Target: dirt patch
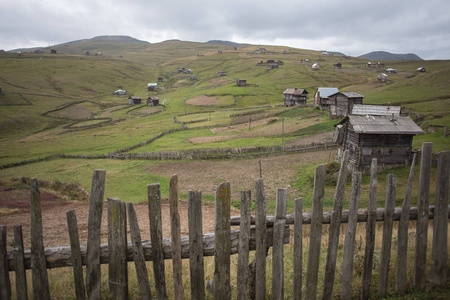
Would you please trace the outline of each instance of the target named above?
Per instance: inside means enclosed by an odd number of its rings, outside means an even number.
[[[200,96],[195,97],[187,100],[185,103],[190,105],[199,106],[207,106],[220,105],[220,101],[218,98],[214,97],[209,97],[204,95],[200,95]]]
[[[224,78],[216,78],[208,81],[211,83],[203,88],[205,88],[210,89],[208,88],[212,88],[219,87],[220,86],[228,83],[228,80]]]
[[[58,116],[67,117],[78,119],[85,119],[91,117],[93,114],[93,112],[84,106],[80,105],[71,105],[71,106],[58,112]]]

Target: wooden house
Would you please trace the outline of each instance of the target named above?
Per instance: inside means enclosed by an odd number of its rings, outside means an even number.
[[[387,71],[386,72],[389,74],[396,74],[397,72],[397,70],[393,68],[389,68],[385,70]]]
[[[131,96],[127,99],[129,100],[129,105],[137,105],[141,104],[142,101],[140,97]]]
[[[218,77],[223,76],[225,76],[225,72],[223,71],[218,71],[217,74]]]
[[[316,92],[314,96],[314,103],[315,107],[318,107],[323,110],[325,109],[329,109],[330,104],[329,101],[329,96],[335,94],[339,92],[338,88],[334,87],[319,87]]]
[[[190,78],[190,80],[197,80],[197,76],[195,75],[191,75]]]
[[[284,104],[287,107],[297,105],[303,105],[307,103],[308,98],[307,94],[309,93],[304,89],[292,88],[288,88],[283,92]]]
[[[331,117],[343,117],[348,116],[351,112],[355,104],[362,104],[362,99],[363,101],[364,96],[353,92],[338,92],[328,97],[328,103]]]
[[[388,76],[387,74],[383,73],[382,73],[378,75],[377,78],[378,82],[387,82]]]
[[[367,62],[366,65],[367,67],[371,68],[375,68],[377,66],[376,63],[371,62]]]
[[[126,95],[127,93],[125,90],[119,89],[115,91],[114,94],[119,95]]]
[[[349,150],[349,167],[361,171],[367,172],[370,167],[373,158],[377,159],[378,166],[381,168],[409,164],[411,159],[413,137],[423,133],[419,126],[409,117],[393,116],[351,115],[346,117],[336,125],[336,129],[333,138],[334,142],[338,144],[338,150],[337,159],[341,160],[345,150]]]
[[[377,62],[377,67],[382,68],[384,68],[385,67],[385,63],[383,62]]]
[[[151,97],[147,98],[147,105],[150,106],[158,106],[159,104],[159,98],[154,96],[155,97]]]
[[[312,66],[312,69],[315,70],[319,70],[320,68],[319,64],[318,63],[314,63]]]
[[[266,61],[268,62],[266,63],[271,64],[275,62],[275,60],[274,59],[270,59]]]
[[[180,74],[180,73],[184,73],[185,69],[184,67],[181,67],[177,69],[177,73]]]
[[[157,79],[158,82],[163,82],[164,78],[163,80],[163,77],[158,77],[158,81]]]
[[[246,80],[244,79],[237,79],[237,86],[246,86]]]
[[[158,84],[156,83],[148,83],[147,86],[148,91],[153,91],[157,90]]]
[[[340,63],[335,63],[337,64],[333,64],[333,68],[337,69],[341,69],[342,68],[342,64]]]
[[[51,49],[50,53],[52,54],[56,54],[57,52],[57,50],[55,49]]]
[[[426,72],[426,69],[424,67],[420,67],[416,69],[418,70],[416,71],[421,72]]]

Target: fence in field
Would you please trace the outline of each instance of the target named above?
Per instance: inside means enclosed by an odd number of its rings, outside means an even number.
[[[352,278],[356,223],[366,222],[366,234],[362,290],[358,292],[363,300],[375,295],[386,296],[390,262],[393,222],[398,220],[397,255],[395,271],[395,290],[400,293],[407,291],[407,249],[409,220],[416,220],[414,287],[424,289],[428,281],[433,286],[446,286],[447,275],[450,163],[450,151],[438,153],[437,176],[434,206],[429,206],[432,143],[424,143],[422,149],[417,206],[411,209],[415,157],[412,165],[402,208],[395,208],[396,192],[396,177],[392,174],[387,176],[385,208],[377,208],[377,159],[372,160],[368,209],[358,210],[361,187],[361,172],[353,172],[349,211],[343,211],[344,191],[347,172],[348,152],[344,154],[336,188],[332,212],[323,212],[325,168],[322,164],[315,169],[312,213],[302,213],[302,198],[295,199],[294,214],[286,215],[287,189],[277,189],[275,215],[267,216],[263,179],[256,179],[254,191],[255,215],[251,216],[251,193],[248,189],[241,192],[241,216],[230,217],[231,186],[228,182],[218,185],[215,194],[215,233],[202,234],[202,191],[188,191],[189,236],[181,237],[178,207],[178,180],[176,176],[171,177],[169,191],[171,230],[171,239],[162,239],[160,184],[149,184],[147,188],[151,242],[142,240],[133,204],[114,199],[107,199],[108,221],[108,243],[100,245],[100,230],[106,175],[105,170],[95,170],[93,175],[88,226],[87,246],[80,245],[75,211],[67,211],[67,220],[71,247],[44,248],[43,244],[40,194],[36,179],[31,180],[31,250],[24,250],[21,226],[14,226],[13,251],[7,251],[6,226],[0,226],[0,299],[11,299],[10,275],[15,274],[17,299],[27,299],[26,269],[32,269],[32,291],[36,299],[50,299],[47,268],[73,267],[76,299],[101,299],[101,264],[109,264],[109,296],[113,299],[128,299],[127,261],[134,261],[142,299],[167,299],[164,259],[173,259],[174,299],[182,299],[189,294],[191,299],[205,299],[207,290],[212,293],[214,299],[230,299],[232,294],[230,275],[230,255],[238,254],[236,291],[237,299],[266,299],[267,257],[268,249],[272,246],[271,299],[283,299],[285,287],[284,258],[284,244],[289,243],[291,225],[293,225],[293,299],[315,299],[320,292],[324,299],[332,299],[335,280],[341,223],[347,223],[344,243],[340,293],[340,299],[350,299],[352,295]],[[323,224],[330,224],[323,291],[318,291],[318,276]],[[383,233],[376,291],[371,287],[375,244],[376,221],[383,221]],[[309,249],[306,269],[302,264],[302,226],[309,223],[310,228]],[[189,259],[190,273],[190,291],[183,291],[181,267],[182,259]],[[204,256],[214,256],[214,279],[205,285]],[[431,249],[431,269],[428,273],[427,256],[429,219],[433,219],[433,235]],[[149,279],[145,261],[152,261],[154,278]],[[256,249],[254,261],[249,265],[249,253]],[[157,295],[152,295],[150,280],[154,280]],[[131,243],[127,241],[127,220],[130,228]],[[86,279],[83,275],[82,265],[86,265]],[[231,230],[231,226],[240,226],[240,230]],[[303,281],[303,269],[307,275]]]

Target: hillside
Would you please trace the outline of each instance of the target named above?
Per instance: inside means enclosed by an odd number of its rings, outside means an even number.
[[[424,60],[418,56],[417,55],[412,53],[404,54],[396,54],[383,51],[374,51],[360,56],[358,57],[370,60],[379,61],[386,61],[405,60]]]

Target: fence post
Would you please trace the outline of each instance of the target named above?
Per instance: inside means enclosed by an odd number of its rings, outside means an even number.
[[[127,260],[127,237],[126,204],[118,199],[107,199],[108,223],[108,238],[109,260],[109,290],[111,299],[128,299],[128,283]]]
[[[287,189],[277,189],[275,219],[273,231],[273,247],[272,280],[272,299],[283,300],[284,276],[284,262],[283,264],[284,255],[283,246],[284,230],[286,223],[287,194]]]
[[[30,182],[31,188],[31,257],[32,273],[33,293],[34,297],[40,297],[40,299],[46,299],[51,300],[50,296],[46,262],[43,240],[42,220],[41,201],[37,178],[33,178]]]
[[[395,206],[396,196],[396,176],[393,174],[389,174],[387,177],[386,191],[385,208],[384,216],[383,233],[381,253],[380,266],[379,278],[378,285],[378,297],[385,297],[387,290],[391,248],[392,241],[393,219],[393,215]]]
[[[173,269],[174,291],[176,300],[180,300],[184,298],[183,282],[182,277],[182,270],[181,247],[181,237],[180,220],[180,216],[178,210],[178,195],[177,191],[178,187],[178,179],[177,175],[173,175],[170,180],[169,192],[170,210],[172,245],[172,257]]]
[[[294,206],[294,264],[293,287],[293,299],[297,300],[301,300],[302,296],[303,265],[302,262],[303,257],[302,253],[303,249],[302,244],[302,226],[303,222],[302,205],[302,198],[297,198],[299,199],[295,199]]]
[[[426,262],[428,227],[428,214],[430,182],[432,151],[432,143],[422,143],[422,153],[419,180],[419,186],[417,210],[418,210],[416,230],[415,266],[414,275],[414,286],[420,289],[424,289],[426,282],[426,272],[427,266]]]
[[[88,299],[91,300],[101,300],[101,273],[100,262],[101,222],[102,213],[106,171],[104,170],[94,170],[92,180],[92,184],[90,202],[88,224],[88,230],[87,251],[86,255],[87,259],[86,274],[86,284]]]
[[[13,254],[15,275],[16,283],[15,282],[16,288],[16,294],[18,300],[24,300],[28,299],[27,290],[27,282],[25,265],[24,256],[24,248],[23,241],[22,226],[14,226],[14,243]]]
[[[0,285],[0,299],[11,299],[11,287],[10,282],[8,262],[7,253],[7,227],[2,225],[0,228]]]
[[[311,227],[309,250],[307,271],[305,300],[316,299],[319,265],[322,231],[323,206],[325,178],[325,165],[321,165],[315,168],[313,203],[312,208]]]
[[[352,177],[352,191],[350,203],[350,208],[345,240],[344,248],[342,273],[341,294],[341,299],[351,299],[353,266],[354,250],[356,233],[357,223],[357,214],[359,202],[361,186],[361,179],[362,177],[361,172],[353,172]]]
[[[403,203],[402,208],[398,229],[397,257],[396,278],[396,292],[401,293],[405,292],[407,279],[406,280],[407,268],[408,232],[409,217],[413,184],[414,170],[416,154],[414,154],[410,170],[405,196]]]
[[[255,228],[256,240],[255,263],[255,280],[256,284],[255,289],[255,300],[264,300],[266,297],[266,257],[267,253],[266,228],[266,203],[263,179],[261,178],[255,180]]]
[[[133,254],[137,277],[141,294],[141,298],[145,300],[152,300],[151,291],[145,260],[142,244],[142,241],[139,227],[137,219],[136,212],[132,203],[128,202],[127,204],[128,220],[130,231],[132,246]]]
[[[161,207],[161,197],[160,184],[147,184],[149,218],[153,260],[153,266],[157,295],[157,299],[167,299],[167,295],[165,277],[165,273],[164,257],[162,239],[162,230]]]
[[[76,299],[86,299],[85,290],[84,280],[83,275],[82,260],[78,230],[76,214],[74,210],[69,210],[71,211],[66,211],[66,217],[67,221],[70,244],[71,250],[71,262],[73,266],[74,281],[75,285]]]
[[[230,238],[230,200],[231,196],[230,183],[226,182],[219,185],[216,190],[215,201],[215,251],[214,249],[215,266],[213,286],[213,294],[215,300],[224,299],[225,300],[231,299],[230,272],[230,249],[231,245]]]
[[[239,240],[238,262],[237,279],[237,299],[248,299],[248,293],[247,286],[248,280],[249,248],[250,230],[251,208],[251,190],[242,190],[241,193],[241,202],[240,204],[241,218]]]
[[[331,299],[333,290],[337,255],[337,252],[339,241],[342,211],[347,174],[347,166],[349,158],[349,151],[345,150],[343,155],[334,197],[333,208],[329,230],[329,236],[328,245],[326,266],[324,282],[323,300]]]
[[[366,226],[366,243],[364,261],[364,265],[362,285],[362,299],[368,299],[370,295],[370,288],[371,284],[374,250],[375,244],[376,222],[377,200],[377,187],[378,183],[377,174],[377,159],[373,158],[372,161],[370,171],[371,176],[370,180],[369,195],[368,212],[368,216]]]
[[[433,232],[432,257],[430,280],[432,286],[444,286],[447,281],[447,270],[448,250],[448,246],[447,242],[448,238],[447,234],[448,230],[448,216],[449,194],[450,160],[450,151],[438,153],[437,174],[435,200],[435,208]]]

